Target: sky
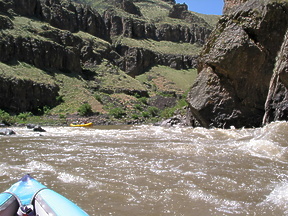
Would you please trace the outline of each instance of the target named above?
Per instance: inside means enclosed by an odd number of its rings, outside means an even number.
[[[186,3],[188,6],[188,10],[204,14],[222,15],[223,6],[224,4],[224,0],[176,0],[176,3]]]

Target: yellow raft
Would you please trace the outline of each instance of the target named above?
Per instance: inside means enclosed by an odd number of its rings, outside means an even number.
[[[83,123],[79,124],[71,123],[70,126],[73,127],[88,127],[93,125],[93,123],[91,122],[87,123]]]

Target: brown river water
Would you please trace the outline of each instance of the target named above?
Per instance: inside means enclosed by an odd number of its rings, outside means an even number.
[[[11,128],[18,134],[11,136],[0,136],[0,188],[2,192],[27,173],[42,183],[73,201],[87,212],[90,216],[97,215],[193,215],[197,216],[218,215],[288,215],[288,122],[275,122],[262,128],[252,129],[230,129],[178,128],[180,127],[165,128],[148,125],[136,126],[102,126],[87,128],[55,127],[43,127],[48,131],[41,134],[22,127]]]

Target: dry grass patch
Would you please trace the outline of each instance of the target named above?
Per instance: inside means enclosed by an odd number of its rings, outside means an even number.
[[[197,70],[195,69],[183,70],[176,70],[169,67],[163,66],[154,66],[147,72],[141,75],[136,77],[136,79],[140,81],[142,83],[148,83],[152,86],[152,90],[156,91],[158,89],[165,89],[165,91],[168,89],[172,90],[185,92],[186,91],[192,86],[197,76]],[[153,85],[158,88],[157,89],[153,89]]]
[[[117,42],[126,45],[130,47],[135,47],[142,48],[153,51],[153,52],[166,54],[181,55],[191,55],[191,56],[195,55],[199,55],[202,48],[203,47],[197,44],[183,43],[178,43],[167,41],[157,41],[150,39],[146,39],[140,40],[129,38],[124,37],[119,39]]]

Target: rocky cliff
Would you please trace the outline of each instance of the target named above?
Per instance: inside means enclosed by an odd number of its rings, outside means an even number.
[[[269,90],[265,105],[265,114],[263,120],[263,124],[269,123],[273,121],[282,120],[286,120],[287,122],[288,114],[288,69],[288,30],[285,35],[283,44],[277,57],[273,75],[270,82]]]
[[[106,10],[103,17],[96,11],[89,6],[75,3],[68,1],[31,0],[27,1],[17,0],[0,1],[0,12],[11,16],[14,13],[24,16],[32,16],[50,24],[58,29],[67,30],[64,36],[61,31],[57,31],[43,28],[39,35],[54,40],[57,44],[46,41],[45,42],[36,40],[30,41],[30,38],[23,38],[21,37],[13,38],[9,35],[6,40],[1,41],[8,44],[2,51],[3,53],[1,61],[9,61],[9,57],[15,55],[17,59],[25,61],[39,67],[43,68],[51,66],[60,69],[73,70],[80,71],[80,63],[77,59],[84,48],[80,38],[76,38],[70,33],[82,31],[110,42],[112,37],[119,36],[140,39],[152,39],[158,41],[163,41],[184,42],[193,44],[195,43],[203,45],[211,31],[212,27],[205,22],[205,20],[199,18],[193,21],[189,20],[190,26],[176,25],[172,25],[168,23],[162,24],[154,24],[141,20],[125,16],[120,16],[113,10]],[[53,50],[57,50],[56,55],[48,57],[41,63],[31,56],[43,56],[46,49],[50,51],[53,44]],[[3,28],[13,28],[11,23],[8,17],[2,16],[2,22]],[[185,67],[177,66],[178,70],[187,67],[191,68],[195,66],[194,62],[189,66],[186,61]],[[109,59],[117,60],[119,57],[114,52]],[[39,47],[38,54],[32,53],[31,49],[35,50],[35,47]],[[193,15],[185,8],[183,13]],[[70,63],[74,61],[74,65],[65,65],[65,61]],[[123,48],[118,48],[123,44],[117,44],[117,50],[123,50]],[[10,46],[17,47],[17,54]],[[25,58],[33,58],[34,63],[30,60],[25,60]],[[165,56],[162,62],[166,62],[167,57]],[[128,52],[121,52],[120,54],[124,55]],[[192,55],[184,58],[191,58]],[[67,50],[68,46],[72,48]],[[108,55],[103,58],[109,58]],[[122,0],[120,4],[124,4]],[[121,61],[117,61],[121,65]],[[155,62],[151,62],[150,66]],[[137,65],[137,62],[132,63]]]
[[[285,34],[288,26],[288,2],[284,1],[280,2],[271,0],[260,1],[256,0],[250,0],[246,2],[240,1],[241,6],[237,7],[228,4],[237,1],[226,1],[226,9],[233,7],[231,11],[221,18],[216,28],[212,33],[200,56],[198,67],[199,75],[189,94],[188,99],[192,115],[195,119],[196,124],[207,127],[250,127],[261,126],[265,111],[266,111],[265,122],[280,119],[288,119],[285,115],[286,105],[286,83],[285,64],[287,60],[285,56],[286,44]]]
[[[227,14],[231,13],[244,3],[248,1],[249,0],[224,0],[224,3],[223,14]]]
[[[92,2],[81,0],[70,1],[64,0],[0,0],[0,62],[13,69],[5,71],[5,75],[13,76],[14,71],[13,67],[19,66],[23,62],[42,71],[44,77],[53,80],[54,84],[46,83],[39,80],[31,82],[31,77],[20,78],[16,76],[3,84],[1,99],[6,102],[0,103],[0,108],[16,113],[35,110],[44,106],[54,107],[57,105],[56,98],[60,93],[68,102],[68,96],[72,90],[66,90],[65,79],[75,79],[83,91],[85,96],[89,95],[94,110],[102,110],[103,105],[91,95],[101,92],[111,94],[116,92],[131,95],[135,94],[148,96],[151,88],[147,90],[147,83],[141,85],[135,77],[148,71],[155,66],[160,65],[176,70],[196,68],[197,63],[198,51],[193,51],[189,53],[171,48],[178,44],[184,44],[202,47],[214,27],[202,17],[199,17],[180,5],[176,4],[174,0],[161,1],[161,11],[164,15],[152,14],[146,9],[157,4],[153,1],[142,1],[116,0],[104,1],[108,7],[99,12],[92,3],[102,2],[100,0]],[[153,41],[159,48],[164,40],[167,46],[167,51],[163,49],[154,49],[148,46],[139,47],[140,41]],[[12,106],[10,100],[5,100],[5,97],[12,97],[22,106]],[[77,104],[88,102],[84,97],[79,100],[74,92],[73,97]],[[181,11],[181,16],[174,16],[178,7]],[[131,45],[129,39],[139,41],[139,43]],[[130,43],[122,43],[124,37]],[[27,86],[22,95],[18,93]],[[65,108],[59,108],[61,113]],[[44,93],[48,98],[43,97]],[[36,94],[38,91],[43,93]]]
[[[55,85],[51,85],[36,83],[30,80],[24,80],[12,78],[4,78],[0,76],[0,91],[1,109],[8,110],[18,113],[27,111],[31,111],[35,113],[41,112],[41,110],[37,110],[47,106],[55,106],[59,103],[56,99],[58,95],[59,86]]]

